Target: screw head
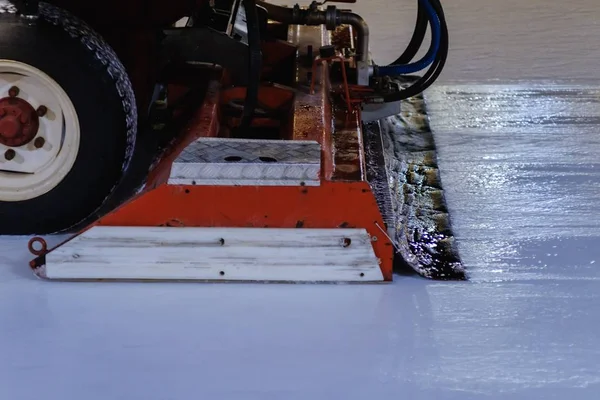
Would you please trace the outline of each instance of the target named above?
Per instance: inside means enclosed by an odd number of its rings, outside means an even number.
[[[38,149],[42,148],[43,147],[45,143],[45,139],[42,137],[37,137],[34,141],[34,146]]]
[[[18,87],[14,86],[10,88],[8,94],[9,92],[9,97],[13,97],[13,98],[18,96],[20,92],[20,89]]]
[[[7,161],[10,161],[14,159],[16,155],[16,154],[15,150],[11,149],[7,149],[4,155],[4,156]]]
[[[40,117],[42,117],[46,115],[48,110],[46,106],[42,105],[38,107],[37,111],[37,115]]]

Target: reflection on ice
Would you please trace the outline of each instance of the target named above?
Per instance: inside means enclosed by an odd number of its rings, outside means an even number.
[[[427,96],[432,126],[439,149],[438,156],[447,199],[463,261],[476,280],[511,280],[546,279],[551,276],[599,279],[600,271],[589,262],[600,257],[600,246],[593,245],[600,237],[600,88],[558,85],[465,85],[449,87],[440,86],[429,91]],[[504,270],[502,275],[490,271]]]

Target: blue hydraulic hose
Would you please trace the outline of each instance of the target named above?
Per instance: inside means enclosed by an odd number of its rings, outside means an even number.
[[[420,60],[411,64],[382,66],[374,68],[374,73],[379,76],[398,76],[406,74],[411,74],[422,70],[426,68],[434,62],[440,47],[441,39],[441,26],[439,18],[434,9],[428,0],[419,0],[426,12],[431,25],[432,37],[432,43],[426,55]]]

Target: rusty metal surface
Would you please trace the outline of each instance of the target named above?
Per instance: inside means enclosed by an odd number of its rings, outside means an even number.
[[[12,147],[17,147],[25,145],[33,140],[37,134],[39,129],[39,121],[38,112],[25,100],[14,97],[16,96],[6,97],[0,100],[0,144]]]
[[[359,113],[357,112],[350,114],[343,108],[335,111],[335,129],[333,135],[333,147],[335,166],[334,173],[332,177],[333,181],[361,181],[366,179],[365,172],[365,156],[361,122]]]
[[[342,78],[341,87],[338,91],[343,95],[345,102],[341,102],[342,98],[338,93],[336,105],[333,112],[334,122],[333,149],[335,156],[335,171],[333,179],[351,181],[366,179],[366,162],[364,148],[365,150],[360,110],[354,106],[349,90],[348,78],[346,74],[346,69],[342,65]],[[349,48],[353,46],[353,32],[351,26],[344,26],[343,28],[335,30],[332,34],[332,42],[343,48]]]
[[[312,46],[312,51],[316,53],[321,46],[330,45],[332,41],[330,33],[323,27],[300,27],[290,31],[290,39],[299,43],[299,53],[296,77],[298,88],[296,95],[294,107],[294,130],[293,137],[297,140],[315,140],[321,143],[322,147],[323,166],[322,177],[327,180],[350,181],[365,181],[365,160],[359,110],[349,112],[344,101],[332,95],[332,87],[329,76],[329,69],[319,64],[312,73],[313,63],[303,61],[308,51],[308,46]],[[308,86],[313,84],[314,92],[311,96]]]
[[[312,64],[304,61],[311,46],[313,52],[318,50],[320,46],[330,44],[329,34],[324,27],[310,26],[290,27],[289,40],[298,44],[298,53],[296,71],[296,79],[297,91],[293,107],[294,118],[293,125],[293,140],[314,140],[322,144],[323,169],[322,174],[325,179],[330,179],[334,171],[334,164],[332,152],[331,139],[333,127],[331,120],[331,107],[328,95],[328,77],[327,70],[321,67],[317,69],[318,79],[315,84],[315,94],[310,94],[310,85]]]

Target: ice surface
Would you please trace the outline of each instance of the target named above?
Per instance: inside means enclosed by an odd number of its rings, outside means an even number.
[[[598,128],[600,89],[473,86],[436,87],[428,96],[432,127],[436,133],[442,177],[462,256],[473,281],[466,283],[433,283],[412,277],[397,277],[393,285],[357,286],[58,283],[37,281],[28,270],[24,239],[3,239],[0,243],[0,399],[56,398],[115,399],[184,399],[188,398],[259,399],[597,399],[600,392],[600,342],[598,338],[600,302],[600,184],[600,138]]]
[[[443,327],[435,336],[445,353],[445,373],[438,383],[454,379],[464,389],[479,387],[483,394],[493,385],[513,393],[509,398],[558,398],[595,399],[600,397],[600,346],[597,340],[600,323],[600,271],[596,263],[600,256],[600,114],[600,89],[583,86],[530,84],[526,85],[488,85],[438,86],[427,95],[432,127],[436,134],[439,164],[462,260],[470,271],[471,285],[456,287],[434,285],[448,297],[448,304],[439,304],[434,315],[445,315]]]
[[[574,106],[578,96],[506,94],[518,107],[500,108],[497,97],[457,88],[440,86],[428,95],[443,181],[461,254],[474,280],[468,283],[433,283],[403,276],[388,286],[340,286],[50,283],[37,281],[27,269],[26,239],[0,239],[0,400],[45,399],[126,400],[207,399],[525,399],[597,400],[600,396],[600,188],[600,127],[598,117],[600,90],[581,92],[589,107]],[[445,3],[454,37],[445,79],[580,78],[598,79],[598,0],[542,1],[452,0]],[[382,0],[358,2],[372,27],[375,55],[387,62],[405,46],[414,18],[393,7],[376,7]]]

